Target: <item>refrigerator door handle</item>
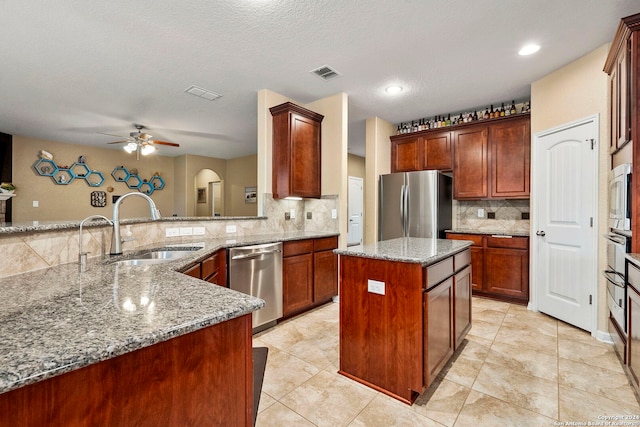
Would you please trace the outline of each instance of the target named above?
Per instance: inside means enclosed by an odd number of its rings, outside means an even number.
[[[404,216],[404,237],[408,237],[409,233],[409,208],[410,188],[408,184],[406,184],[404,190],[405,195],[404,198],[404,213],[403,218]]]
[[[405,196],[405,186],[404,183],[401,187],[400,192],[400,216],[402,232],[403,236],[405,233],[405,212],[404,208],[405,204],[404,202]]]

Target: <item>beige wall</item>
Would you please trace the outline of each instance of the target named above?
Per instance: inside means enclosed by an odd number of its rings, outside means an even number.
[[[195,180],[197,173],[203,169],[209,169],[214,171],[219,176],[221,180],[225,181],[226,171],[226,160],[215,158],[193,155],[184,155],[182,159],[177,159],[181,164],[181,168],[176,168],[181,173],[185,174],[179,178],[184,187],[180,188],[180,204],[184,204],[185,212],[176,212],[178,216],[196,216],[197,208],[197,202]]]
[[[390,173],[390,153],[391,149],[390,140],[390,136],[395,134],[396,130],[393,124],[379,118],[375,117],[366,121],[366,163],[365,167],[366,171],[365,188],[365,211],[364,242],[365,244],[377,241],[377,236],[378,220],[377,215],[378,185],[378,175]]]
[[[360,177],[364,179],[366,177],[366,173],[365,158],[351,154],[348,154],[348,176]]]
[[[137,168],[139,177],[148,179],[157,171],[165,181],[164,189],[153,192],[152,197],[163,215],[171,215],[174,211],[173,199],[174,183],[174,167],[172,158],[155,154],[136,159],[135,154],[129,154],[122,150],[79,145],[30,138],[13,135],[13,183],[17,186],[16,196],[12,201],[12,222],[79,220],[94,213],[112,217],[111,196],[124,194],[132,191],[124,183],[115,181],[111,175],[113,168],[122,165],[129,169]],[[52,153],[57,166],[71,166],[81,154],[85,156],[87,166],[102,173],[106,179],[101,187],[89,187],[84,180],[77,178],[68,185],[59,185],[54,183],[51,178],[38,175],[33,167],[38,159],[38,152],[43,149]],[[122,218],[148,217],[149,213],[148,205],[141,200],[123,203],[121,212]],[[90,203],[91,191],[107,191],[107,187],[113,187],[113,192],[107,194],[107,207],[92,207]],[[33,208],[33,201],[38,201],[39,207]]]
[[[221,178],[216,172],[210,169],[203,169],[196,173],[195,182],[196,194],[198,189],[205,188],[205,197],[203,203],[196,203],[195,211],[196,216],[213,216],[211,198],[215,198],[215,211],[220,213],[221,217],[225,215],[224,200],[221,200],[220,193],[220,189],[212,193],[210,183],[221,183]]]
[[[245,187],[257,187],[257,155],[251,155],[227,161],[227,181],[232,184],[226,185],[225,190],[226,209],[234,216],[256,216],[258,203],[245,203]]]
[[[531,124],[532,136],[542,131],[599,113],[599,137],[598,146],[599,154],[598,193],[599,197],[598,220],[598,236],[604,235],[607,230],[607,174],[610,168],[610,162],[608,154],[609,141],[608,98],[608,77],[602,70],[610,45],[605,45],[531,84]],[[606,331],[607,306],[606,301],[606,286],[600,274],[598,273],[598,330]],[[598,271],[602,271],[606,265],[604,240],[599,237],[598,248]],[[532,214],[535,219],[535,203],[536,195],[532,192]],[[535,164],[532,164],[532,175],[535,174]]]

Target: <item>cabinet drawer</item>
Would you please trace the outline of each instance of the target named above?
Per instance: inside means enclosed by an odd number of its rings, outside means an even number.
[[[431,266],[427,267],[427,289],[441,282],[447,278],[453,275],[454,271],[454,257],[449,257]]]
[[[328,237],[324,238],[314,239],[314,251],[320,251],[336,249],[338,246],[338,239],[337,235],[332,237]]]
[[[217,252],[206,259],[202,261],[202,277],[207,278],[211,275],[218,270],[218,258],[219,256]]]
[[[471,263],[471,251],[470,249],[466,249],[466,250],[454,255],[454,267],[455,271],[459,271]]]
[[[628,283],[638,290],[640,290],[640,269],[633,264],[628,262],[628,273],[627,279]]]
[[[191,266],[184,270],[183,273],[189,276],[194,277],[199,279],[202,277],[201,272],[201,263],[197,263],[197,264]]]
[[[487,236],[487,246],[489,247],[504,248],[523,249],[527,250],[529,246],[527,237],[500,236],[491,235],[493,236]]]
[[[283,243],[283,257],[285,257],[303,254],[310,253],[313,251],[313,240],[301,240],[299,241],[291,241]]]
[[[473,241],[474,246],[483,246],[483,241],[484,235],[470,234],[447,233],[447,235],[446,235],[448,239],[457,240],[464,240]]]

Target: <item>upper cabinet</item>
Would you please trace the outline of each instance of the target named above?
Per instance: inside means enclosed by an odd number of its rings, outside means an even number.
[[[526,113],[508,117],[452,126],[447,130],[435,129],[399,135],[391,136],[391,172],[403,172],[430,169],[453,171],[453,198],[463,200],[494,199],[528,199],[530,194],[530,115]]]
[[[272,190],[274,198],[296,197],[315,198],[320,198],[321,194],[321,123],[324,116],[289,102],[270,108],[273,117]]]
[[[610,146],[610,152],[615,152],[631,140],[631,101],[633,97],[631,93],[632,87],[631,82],[638,71],[631,68],[633,61],[634,53],[633,46],[637,50],[639,38],[636,31],[640,25],[640,13],[623,19],[620,24],[607,58],[604,70],[610,77],[610,127],[611,131]]]
[[[613,165],[629,161],[627,156],[631,153],[634,158],[640,153],[640,83],[640,48],[640,13],[623,18],[620,22],[605,63],[604,70],[609,76],[611,97],[610,102],[610,149],[613,156]],[[640,180],[633,179],[631,184],[632,216],[631,229],[640,230]],[[631,252],[640,252],[640,233],[633,232]],[[640,162],[633,160],[632,172],[633,176],[640,176]],[[629,143],[631,144],[630,150],[619,150]]]
[[[438,132],[430,132],[423,135],[400,135],[391,137],[391,168],[392,172],[400,172],[435,169],[438,170],[452,170],[452,156],[451,133],[448,131],[444,132],[440,131]]]

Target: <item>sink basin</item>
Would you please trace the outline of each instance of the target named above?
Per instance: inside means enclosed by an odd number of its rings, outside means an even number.
[[[140,253],[131,258],[117,261],[115,263],[119,265],[127,265],[131,266],[157,264],[176,260],[191,254],[195,251],[202,249],[202,247],[194,246],[192,247],[166,247],[158,249],[147,250]]]

